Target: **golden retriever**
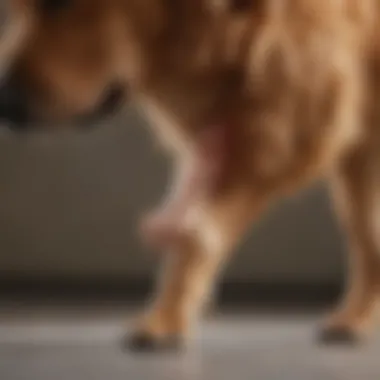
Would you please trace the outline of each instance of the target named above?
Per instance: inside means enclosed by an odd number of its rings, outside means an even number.
[[[379,197],[380,147],[380,4],[375,0],[10,0],[0,46],[0,66],[3,80],[0,91],[0,116],[17,129],[28,129],[36,125],[55,128],[70,120],[98,117],[130,99],[150,117],[159,137],[174,159],[175,167],[171,190],[162,206],[143,221],[141,228],[145,241],[155,248],[170,253],[160,281],[158,294],[149,310],[141,318],[132,339],[134,348],[163,348],[174,342],[184,342],[198,319],[219,273],[244,233],[270,202],[320,178],[329,180],[339,215],[347,231],[350,244],[350,274],[346,294],[338,310],[326,321],[322,335],[326,341],[350,340],[362,334],[374,315],[380,282]]]

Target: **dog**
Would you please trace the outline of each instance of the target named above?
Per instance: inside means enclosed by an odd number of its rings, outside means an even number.
[[[126,102],[136,103],[151,121],[153,129],[174,162],[172,186],[162,206],[142,221],[141,230],[146,243],[161,252],[169,252],[153,304],[139,319],[128,344],[135,349],[158,349],[181,345],[186,342],[210,297],[217,279],[235,247],[252,223],[270,203],[322,178],[329,181],[337,212],[347,233],[350,268],[346,293],[336,311],[327,318],[320,335],[324,342],[351,342],[364,334],[373,318],[380,288],[380,243],[378,239],[380,140],[380,115],[378,108],[380,97],[380,6],[376,0],[10,0],[7,8],[8,20],[3,29],[0,45],[0,67],[3,79],[0,90],[0,117],[19,132],[39,127],[58,128],[70,121],[80,126],[115,111]]]

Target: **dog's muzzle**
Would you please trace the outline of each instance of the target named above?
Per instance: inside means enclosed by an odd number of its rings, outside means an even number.
[[[0,123],[3,123],[12,130],[17,131],[26,131],[31,124],[35,124],[39,120],[32,120],[30,110],[29,97],[24,87],[13,76],[9,76],[0,81]],[[104,92],[99,103],[95,106],[93,110],[83,115],[78,115],[73,118],[72,122],[79,127],[87,129],[95,125],[97,121],[116,113],[125,103],[127,99],[127,90],[125,85],[116,83],[107,87]]]

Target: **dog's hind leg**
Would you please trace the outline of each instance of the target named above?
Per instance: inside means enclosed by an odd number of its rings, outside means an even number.
[[[335,198],[337,209],[348,235],[350,256],[349,257],[349,266],[350,274],[348,278],[347,291],[339,308],[327,321],[319,337],[324,343],[355,343],[362,334],[371,323],[373,319],[378,300],[380,285],[380,204],[379,145],[377,141],[366,144],[349,156],[343,163],[333,181],[333,194]]]
[[[222,197],[210,199],[201,209],[192,234],[182,241],[175,252],[168,256],[158,295],[148,313],[138,321],[138,328],[126,342],[129,347],[135,350],[151,350],[172,348],[173,343],[183,343],[187,335],[191,332],[191,328],[198,320],[204,305],[212,293],[213,287],[218,273],[231,252],[249,225],[257,206],[248,187],[240,187]]]

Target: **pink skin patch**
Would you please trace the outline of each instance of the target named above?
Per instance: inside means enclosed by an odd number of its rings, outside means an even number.
[[[201,132],[195,144],[193,156],[187,161],[185,166],[180,169],[174,179],[171,191],[159,209],[151,214],[143,220],[142,227],[143,236],[149,245],[158,248],[168,248],[182,237],[186,232],[186,216],[195,203],[205,197],[216,187],[220,179],[224,167],[226,152],[226,137],[225,128],[216,125]]]

